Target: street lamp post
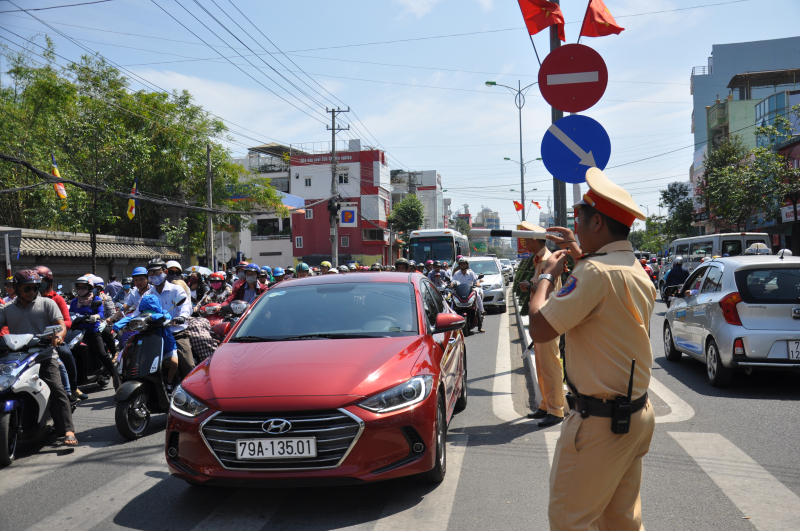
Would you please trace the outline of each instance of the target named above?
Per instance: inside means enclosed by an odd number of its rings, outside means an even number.
[[[521,201],[523,205],[525,204],[524,181],[524,166],[522,162],[523,158],[522,147],[522,125],[521,110],[525,102],[524,92],[536,83],[533,83],[523,88],[521,86],[521,81],[518,81],[518,88],[515,88],[500,84],[493,81],[486,81],[485,85],[489,87],[500,86],[508,89],[515,93],[515,103],[518,108],[519,118],[519,131],[520,141],[519,145],[520,149],[520,168],[521,190]],[[525,211],[523,208],[522,215],[522,220],[525,221]]]

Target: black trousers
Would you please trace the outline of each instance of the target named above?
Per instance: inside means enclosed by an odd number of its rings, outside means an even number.
[[[86,343],[90,353],[98,358],[109,373],[114,379],[118,378],[118,375],[112,359],[108,356],[105,350],[102,335],[96,332],[87,332],[84,337],[84,343]]]
[[[77,369],[73,354],[67,345],[62,345],[57,348],[57,352],[66,369],[71,390],[77,390]]]
[[[188,332],[186,330],[173,334],[177,344],[179,368],[182,378],[184,378],[194,369],[195,365]]]
[[[50,390],[50,414],[53,419],[57,435],[62,436],[68,431],[74,432],[74,427],[69,399],[61,381],[61,375],[56,363],[49,359],[41,363],[39,374],[40,378],[47,384]]]
[[[106,348],[111,355],[112,359],[115,357],[117,352],[112,330],[111,326],[106,326],[101,334]]]

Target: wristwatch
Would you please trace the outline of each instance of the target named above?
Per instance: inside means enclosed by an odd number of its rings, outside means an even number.
[[[538,281],[547,280],[551,283],[554,283],[554,279],[553,275],[544,273],[546,274],[542,274],[538,277]]]

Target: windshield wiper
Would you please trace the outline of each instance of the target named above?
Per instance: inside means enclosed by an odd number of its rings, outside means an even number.
[[[264,337],[258,336],[239,336],[231,339],[230,342],[264,342],[271,341],[271,338]]]
[[[284,338],[282,339],[286,340],[318,339],[335,339],[358,338],[363,338],[382,337],[380,336],[361,334],[335,333],[315,333],[313,334],[306,334]]]

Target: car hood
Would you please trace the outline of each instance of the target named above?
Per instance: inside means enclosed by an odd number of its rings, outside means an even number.
[[[501,274],[493,274],[491,275],[485,275],[482,281],[482,286],[485,290],[490,286],[497,284],[503,285],[504,281]]]
[[[423,336],[409,337],[305,340],[299,341],[255,343],[225,343],[218,348],[210,359],[202,364],[183,381],[182,386],[194,396],[216,407],[226,408],[242,406],[256,398],[258,403],[281,403],[280,397],[304,397],[300,402],[307,403],[316,401],[310,397],[320,397],[327,407],[340,407],[360,397],[369,396],[407,380],[424,348]]]

